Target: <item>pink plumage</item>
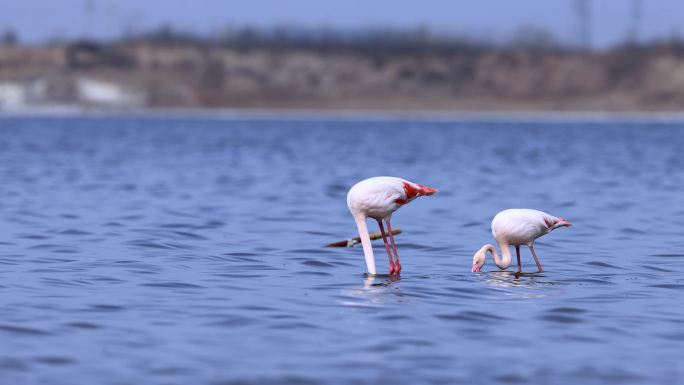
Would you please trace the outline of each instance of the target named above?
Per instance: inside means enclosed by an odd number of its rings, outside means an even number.
[[[420,196],[432,195],[439,190],[395,177],[373,177],[357,183],[349,191],[347,197],[347,204],[356,222],[362,244],[368,272],[372,274],[376,274],[375,262],[366,222],[366,218],[372,218],[377,221],[381,231],[389,261],[389,274],[400,274],[401,268],[395,242],[392,233],[390,220],[393,213],[402,206]],[[382,221],[387,225],[391,244],[391,251]]]
[[[494,237],[502,250],[502,258],[500,258],[495,247],[490,244],[484,245],[473,257],[472,272],[479,272],[485,263],[486,257],[486,252],[490,252],[497,267],[503,270],[509,266],[512,258],[509,247],[515,245],[519,272],[521,272],[520,245],[526,245],[530,248],[539,272],[543,271],[534,249],[534,240],[560,227],[571,226],[570,222],[563,218],[553,216],[541,211],[529,209],[507,209],[497,214],[492,221],[491,229]]]

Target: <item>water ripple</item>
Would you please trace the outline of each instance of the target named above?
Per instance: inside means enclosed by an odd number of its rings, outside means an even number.
[[[684,287],[681,193],[684,189],[681,124],[605,120],[540,122],[534,120],[423,118],[306,117],[260,118],[186,116],[173,112],[174,117],[134,116],[49,117],[27,118],[0,116],[0,292],[0,370],[3,383],[125,384],[132,383],[271,384],[469,384],[678,383],[684,375],[680,362],[684,309],[679,305]],[[403,268],[401,276],[366,275],[362,248],[321,248],[324,244],[356,236],[356,227],[344,200],[350,185],[371,175],[396,175],[440,188],[440,194],[416,199],[393,216],[392,221],[404,231],[396,237]],[[489,221],[501,208],[528,206],[569,218],[575,226],[556,230],[536,241],[544,273],[515,274],[515,264],[502,272],[489,261],[483,274],[469,272],[473,254],[483,243],[493,243]],[[388,264],[382,241],[374,241],[377,271],[387,272]],[[521,258],[525,270],[535,265],[527,250]]]

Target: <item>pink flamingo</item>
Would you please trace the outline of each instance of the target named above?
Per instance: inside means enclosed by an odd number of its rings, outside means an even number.
[[[373,177],[357,183],[349,191],[347,197],[347,204],[356,222],[361,240],[368,271],[371,275],[376,273],[375,261],[366,221],[367,217],[377,220],[382,236],[389,261],[389,274],[400,274],[401,266],[392,232],[390,220],[392,215],[396,210],[405,205],[417,197],[431,195],[439,190],[394,177]],[[394,253],[394,261],[383,224],[383,220],[386,223],[392,249]]]
[[[479,272],[485,263],[487,250],[491,253],[495,264],[503,271],[511,264],[511,255],[509,246],[515,246],[516,250],[518,267],[517,272],[521,274],[520,246],[525,245],[529,246],[539,272],[543,271],[535,252],[533,245],[535,240],[557,228],[572,225],[568,220],[550,215],[541,211],[529,209],[508,209],[498,213],[492,221],[491,229],[494,237],[501,249],[503,258],[499,258],[496,248],[490,244],[486,244],[476,252],[473,259],[472,272]]]

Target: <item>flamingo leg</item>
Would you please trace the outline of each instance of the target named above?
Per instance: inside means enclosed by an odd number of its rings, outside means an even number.
[[[394,252],[395,260],[395,271],[398,275],[401,271],[401,265],[400,263],[396,245],[393,235],[390,221],[389,219],[385,219],[387,225],[392,248]]]
[[[533,244],[530,244],[529,246],[534,259],[538,269],[538,272],[543,272],[542,266],[541,265],[538,260],[538,259],[534,250]]]
[[[521,263],[520,250],[520,246],[518,245],[514,246],[516,247],[517,263],[518,267],[517,269],[517,273],[521,273]]]
[[[381,220],[378,220],[379,228],[380,228],[385,247],[388,256],[389,262],[389,274],[391,275],[395,273],[396,272],[395,267],[389,245],[387,239],[383,224]]]

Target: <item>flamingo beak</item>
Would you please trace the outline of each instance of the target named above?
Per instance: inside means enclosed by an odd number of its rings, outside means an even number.
[[[475,263],[473,263],[472,268],[472,270],[470,270],[474,273],[482,271],[481,270],[481,266],[479,264]]]
[[[418,193],[425,196],[429,196],[434,194],[438,192],[438,189],[418,184],[419,188]]]

